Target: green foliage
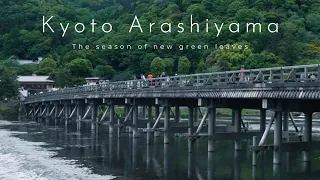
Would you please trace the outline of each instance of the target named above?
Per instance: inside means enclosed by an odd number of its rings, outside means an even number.
[[[204,73],[206,69],[206,65],[204,60],[200,60],[199,64],[198,64],[196,72],[199,73]]]
[[[244,64],[247,70],[248,69],[254,69],[264,67],[275,67],[284,66],[285,64],[285,62],[283,60],[276,56],[272,53],[267,52],[263,52],[258,54],[254,53],[250,54],[249,56],[246,60]]]
[[[184,56],[179,58],[178,67],[178,73],[181,74],[188,74],[190,70],[191,65],[190,62],[187,57]]]
[[[0,101],[12,98],[18,95],[18,85],[17,78],[16,74],[8,69],[8,68],[0,66]]]
[[[71,62],[66,64],[66,67],[70,70],[71,74],[75,77],[88,77],[92,75],[92,72],[93,70],[91,62],[87,59],[82,59],[78,58],[71,61]]]
[[[51,68],[55,69],[57,66],[56,62],[52,59],[50,58],[46,58],[42,60],[39,65],[39,69],[47,68]]]
[[[70,86],[74,83],[81,83],[84,77],[95,75],[114,80],[125,80],[143,73],[151,72],[158,75],[164,71],[169,75],[182,71],[190,73],[221,70],[239,69],[241,65],[246,65],[246,68],[256,68],[318,62],[319,56],[320,22],[320,5],[318,0],[227,0],[176,0],[168,1],[162,0],[148,1],[144,0],[130,1],[121,0],[117,1],[103,0],[96,1],[80,0],[59,1],[55,0],[47,1],[37,1],[33,0],[17,1],[0,1],[0,59],[6,59],[14,54],[22,59],[35,59],[39,57],[47,57],[38,65],[17,65],[6,61],[0,62],[19,75],[30,75],[34,73],[41,75],[59,75],[59,77],[69,77],[68,81],[64,82],[63,78],[58,78],[59,86]],[[146,50],[131,49],[130,51],[124,50],[96,50],[92,48],[88,50],[75,50],[71,48],[72,44],[88,44],[92,47],[96,44],[126,44],[135,46],[139,44],[159,45],[176,44],[209,44],[209,50],[188,50],[184,51],[166,50],[154,50],[150,48]],[[97,26],[95,33],[91,33],[90,22],[93,17],[99,24],[110,22],[114,29],[112,33],[105,33]],[[219,45],[232,44],[249,44],[249,51],[239,51],[232,49],[219,50],[215,48],[215,44]],[[261,22],[263,26],[263,33],[245,33],[245,22]],[[138,16],[145,33],[137,31],[127,34],[135,14]],[[54,16],[51,24],[56,33],[50,33],[48,29],[43,34],[41,24],[43,16],[47,17]],[[169,34],[160,33],[160,22],[173,22],[173,33]],[[279,33],[271,34],[266,32],[266,23],[279,23]],[[70,29],[78,22],[88,25],[85,33],[79,34]],[[239,33],[228,33],[228,24],[233,22],[239,22],[242,27]],[[179,70],[179,60],[183,55],[190,61],[190,69]],[[193,21],[200,24],[200,33],[190,33],[190,17],[192,13]],[[213,22],[226,24],[219,38],[216,37]],[[66,23],[70,21],[70,28],[67,32],[65,37],[61,37],[62,31],[59,23]],[[177,33],[176,25],[179,21],[186,24],[185,33]],[[203,30],[208,20],[211,32],[207,33]],[[148,33],[149,29],[148,25],[153,22],[155,23],[152,33]]]
[[[158,75],[160,75],[165,69],[164,62],[163,64],[163,59],[159,57],[156,57],[156,59],[155,57],[151,63],[151,67],[150,68],[152,73]]]
[[[112,79],[115,73],[115,71],[112,67],[112,66],[107,65],[103,66],[104,65],[99,65],[97,66],[96,66],[93,72],[93,75],[99,77],[103,78],[104,79]]]
[[[70,70],[69,70],[65,68],[63,69],[61,69],[51,74],[51,78],[55,81],[56,86],[61,88],[65,87],[69,87],[73,85],[73,81],[72,76]]]
[[[227,48],[218,50],[217,51],[210,54],[207,59],[207,63],[211,65],[217,65],[219,66],[221,71],[235,70],[240,69],[241,66],[244,65],[248,57],[251,55],[252,51],[249,49],[244,48],[244,46],[240,44],[235,44],[236,48],[226,49]],[[243,47],[241,48],[238,47]]]
[[[49,58],[44,58],[46,59],[43,59],[40,63],[38,67],[38,69],[35,73],[38,75],[49,75],[53,73],[57,67],[57,65],[55,61],[53,59]]]

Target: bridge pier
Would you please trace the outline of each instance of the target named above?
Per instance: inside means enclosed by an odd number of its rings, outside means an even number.
[[[234,109],[234,119],[235,133],[239,134],[240,132],[241,134],[241,113],[242,109],[241,109],[237,108],[239,109]],[[235,145],[234,147],[236,151],[242,150],[241,149],[241,140],[235,140]]]
[[[57,120],[59,112],[59,104],[56,102],[54,102],[54,106],[55,108],[53,116],[55,127],[57,124]]]
[[[208,108],[208,152],[211,152],[215,151],[215,143],[216,125],[216,108],[215,108],[213,100],[210,100]]]
[[[195,118],[194,116],[194,122],[198,122],[199,120],[199,107],[195,107],[194,110],[194,114]]]
[[[139,137],[138,128],[138,104],[137,106],[135,99],[132,106],[133,106],[133,114],[132,112],[133,116],[133,121],[132,125],[133,129],[133,138],[137,138]]]
[[[98,127],[98,106],[99,106],[97,102],[96,103],[94,99],[92,103],[91,102],[92,107],[91,112],[91,128],[94,129],[97,125]]]
[[[115,115],[115,110],[114,103],[111,99],[110,101],[109,110],[109,117],[110,115],[109,120],[109,134],[112,134],[114,131]]]
[[[66,102],[65,105],[64,114],[65,112],[64,116],[65,115],[64,121],[65,119],[65,126],[66,128],[68,124],[68,120],[69,114],[68,115],[69,112],[69,106]]]
[[[303,140],[309,144],[311,145],[312,141],[312,114],[314,113],[310,112],[304,112],[305,115],[304,128]],[[306,150],[308,151],[303,151],[303,160],[304,162],[308,162],[311,161],[311,157],[310,150]]]
[[[175,106],[175,114],[174,121],[177,123],[181,122],[180,121],[180,107],[179,106]]]
[[[148,121],[151,122],[152,120],[152,107],[150,104],[148,107]]]
[[[169,144],[170,142],[170,107],[168,103],[169,102],[166,102],[164,107],[164,111],[165,115],[164,113],[165,118],[164,123],[164,144]]]
[[[145,105],[143,105],[142,108],[142,119],[145,119],[146,117],[146,113],[147,109]]]
[[[81,102],[77,102],[78,105],[76,115],[77,128],[80,132],[81,126],[81,122],[83,114],[83,106]]]
[[[283,137],[282,135],[283,142],[289,142],[289,113],[286,109],[283,113]]]
[[[193,149],[193,141],[192,137],[193,133],[194,119],[193,120],[194,116],[194,109],[196,109],[192,107],[188,107],[188,152],[191,153],[192,153]]]
[[[281,152],[282,134],[282,111],[276,111],[275,117],[274,128],[274,142],[273,159],[273,163],[276,164],[281,164]]]
[[[50,112],[50,104],[46,104],[46,109],[45,116],[46,122],[48,125],[50,118],[49,116]]]
[[[235,109],[232,109],[232,120],[231,125],[234,126],[235,126]]]
[[[266,109],[260,109],[260,133],[263,134],[265,130],[266,126]]]

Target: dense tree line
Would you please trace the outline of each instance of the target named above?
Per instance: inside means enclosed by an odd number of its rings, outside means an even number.
[[[94,1],[84,0],[50,0],[46,1],[36,0],[9,0],[0,2],[0,59],[5,60],[1,63],[13,69],[19,74],[29,74],[33,73],[50,75],[61,86],[69,86],[82,83],[84,76],[99,76],[107,79],[118,80],[128,79],[135,75],[143,73],[150,73],[158,74],[164,71],[171,75],[178,73],[183,74],[213,71],[239,69],[242,64],[247,68],[254,68],[301,64],[320,63],[320,4],[319,0],[180,0],[98,0]],[[173,32],[169,34],[161,33],[155,28],[153,33],[142,33],[135,31],[129,34],[128,30],[136,14],[138,16],[141,24],[156,23],[155,27],[164,22],[189,22],[191,13],[199,24],[204,24],[208,18],[209,22],[222,22],[227,23],[238,22],[242,24],[246,22],[259,22],[264,25],[268,23],[279,23],[279,33],[271,34],[264,31],[260,33],[239,33],[235,34],[225,31],[217,38],[215,33],[206,33],[202,31],[195,33],[188,31],[181,33]],[[216,44],[248,45],[247,49],[227,49],[219,50],[212,48],[201,50],[156,50],[152,49],[142,50],[135,49],[127,50],[73,50],[71,44],[128,44],[135,46],[142,44],[209,44],[211,48]],[[74,26],[78,22],[89,25],[92,19],[96,19],[98,25],[108,22],[113,24],[113,33],[105,33],[98,27],[94,33],[89,31],[79,34],[74,31],[68,31],[65,36],[61,38],[62,30],[56,29],[55,33],[42,33],[42,16],[55,17],[51,22],[52,26],[59,27],[59,22],[70,23]],[[40,56],[47,58],[38,66],[26,65],[20,66],[4,61],[12,55],[27,59],[35,59]]]

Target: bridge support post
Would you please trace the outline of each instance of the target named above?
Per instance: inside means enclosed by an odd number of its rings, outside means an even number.
[[[305,115],[304,128],[303,140],[308,143],[311,144],[312,142],[312,114],[314,113],[310,112],[304,112]],[[311,157],[310,150],[306,151],[303,151],[303,160],[304,162],[308,162],[311,161]]]
[[[208,109],[208,152],[213,152],[215,149],[215,141],[216,127],[216,108],[214,106],[213,100],[210,100],[210,103]]]
[[[159,116],[160,112],[160,108],[157,104],[155,107],[155,119]]]
[[[109,134],[112,134],[114,130],[114,122],[115,114],[114,103],[111,99],[109,107],[109,109],[110,120],[109,125]]]
[[[133,114],[132,112],[133,116],[133,138],[137,138],[139,137],[138,130],[138,105],[137,105],[135,100],[134,99],[133,106]]]
[[[65,110],[64,108],[65,118],[65,127],[67,127],[68,123],[68,119],[69,115],[68,112],[69,114],[69,105],[67,104],[65,104]]]
[[[266,109],[260,109],[260,133],[263,134],[265,130],[266,126]]]
[[[170,107],[167,101],[167,99],[164,107],[165,108],[164,112],[165,114],[164,117],[165,115],[164,126],[164,144],[169,144],[170,142]]]
[[[160,111],[160,107],[161,106],[157,105],[155,107],[155,120],[159,117]],[[160,134],[159,131],[154,131],[154,135],[155,139],[157,136],[158,138]]]
[[[121,122],[121,121],[119,118],[117,121],[117,134],[119,139],[120,135],[121,131],[120,133],[121,130],[121,126],[120,128]]]
[[[240,133],[241,131],[241,111],[243,110],[239,109],[234,109],[234,118],[235,116],[234,121],[235,131],[236,133]],[[241,140],[235,140],[235,150],[237,151],[241,150]]]
[[[235,126],[235,111],[236,110],[232,109],[232,124],[231,122],[232,126]]]
[[[180,107],[179,106],[175,106],[175,115],[174,119],[176,123],[180,122]]]
[[[56,101],[54,104],[55,108],[54,115],[54,119],[55,127],[57,124],[57,120],[60,108],[59,110],[59,105]]]
[[[286,109],[283,113],[283,135],[282,139],[283,137],[283,142],[289,142],[289,122],[288,124],[289,120],[289,113]]]
[[[275,116],[276,116],[275,120],[274,133],[274,144],[273,159],[273,163],[276,164],[281,164],[281,152],[282,134],[282,113],[281,111],[277,111]]]
[[[45,115],[47,117],[45,117],[47,125],[49,123],[49,119],[50,109],[50,104],[47,104],[46,106],[46,110]]]
[[[43,105],[41,104],[39,105],[40,109],[38,113],[38,122],[41,122],[42,120],[42,119]]]
[[[91,123],[92,127],[93,128],[97,126],[98,114],[98,104],[95,102],[92,103],[91,117],[92,125]]]
[[[125,114],[124,118],[125,117],[128,115],[130,108],[128,104],[127,103],[124,107]]]
[[[81,122],[83,114],[82,113],[83,107],[81,103],[79,102],[78,101],[77,113],[76,111],[77,116],[76,114],[77,118],[76,116],[77,125],[77,129],[80,130],[81,126]]]
[[[142,107],[142,119],[144,120],[146,117],[146,106],[144,104]]]
[[[150,137],[151,133],[150,131],[151,129],[151,125],[149,121],[147,124],[147,145],[151,144],[151,135]]]
[[[194,110],[194,122],[198,122],[199,120],[199,107],[195,107]]]
[[[150,104],[148,107],[148,121],[151,122],[152,120],[152,107]]]
[[[192,138],[193,132],[194,118],[193,120],[194,116],[194,109],[195,109],[197,108],[189,107],[188,108],[188,112],[189,110],[188,117],[188,152],[191,153],[192,153],[193,148],[192,145],[193,147],[192,143],[193,139]]]

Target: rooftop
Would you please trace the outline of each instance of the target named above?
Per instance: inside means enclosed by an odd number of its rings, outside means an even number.
[[[18,82],[35,82],[50,83],[54,83],[54,81],[50,80],[49,81],[49,76],[18,76]]]
[[[85,78],[85,80],[99,80],[101,78],[97,77],[89,77]]]

